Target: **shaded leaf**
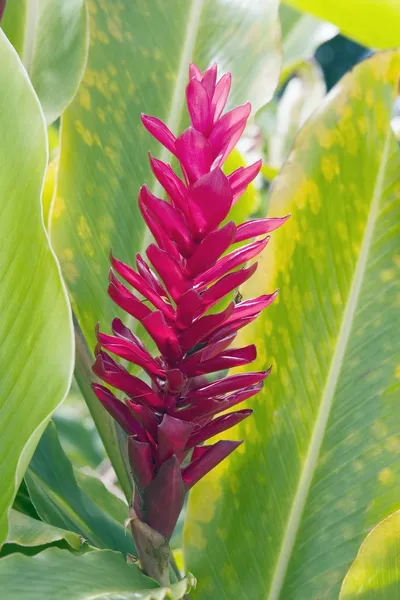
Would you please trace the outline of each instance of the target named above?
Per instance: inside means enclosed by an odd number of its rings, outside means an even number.
[[[191,577],[167,588],[160,588],[156,582],[143,574],[137,565],[126,563],[122,555],[111,551],[94,551],[81,556],[76,556],[63,550],[50,548],[31,558],[18,554],[0,560],[0,586],[6,600],[19,600],[23,597],[29,597],[29,600],[41,600],[55,597],[59,600],[90,600],[94,598],[105,600],[180,600],[191,587],[194,581]]]
[[[0,30],[0,88],[4,90],[0,115],[0,230],[0,362],[2,366],[0,377],[0,479],[1,483],[0,508],[0,546],[7,534],[7,515],[32,454],[50,415],[65,396],[71,381],[73,362],[73,343],[70,310],[56,260],[50,248],[41,217],[41,189],[47,160],[45,123],[37,98],[15,51]]]
[[[113,517],[115,513],[112,508],[109,513],[104,510],[109,501],[112,507],[114,499],[111,493],[99,482],[95,481],[98,497],[95,501],[76,480],[72,466],[63,451],[59,442],[54,424],[50,423],[42,437],[26,474],[25,479],[31,499],[41,519],[54,526],[76,532],[92,545],[98,548],[108,548],[135,555],[135,549],[129,532],[125,531],[124,525]]]
[[[280,288],[279,300],[259,320],[245,329],[240,343],[258,343],[259,354],[255,368],[275,367],[264,389],[250,404],[255,415],[237,429],[237,438],[246,440],[241,449],[195,487],[190,498],[185,536],[187,564],[195,571],[200,583],[194,599],[230,598],[242,589],[245,597],[273,600],[336,600],[345,574],[369,528],[400,505],[400,391],[399,378],[400,332],[400,155],[389,123],[400,70],[399,53],[381,53],[355,67],[338,85],[298,135],[293,152],[273,186],[270,202],[270,216],[293,214],[290,220],[273,236],[255,276],[242,292],[245,298]]]

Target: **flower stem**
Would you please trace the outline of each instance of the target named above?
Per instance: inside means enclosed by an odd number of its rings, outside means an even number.
[[[169,544],[166,538],[139,519],[132,506],[130,509],[130,522],[133,539],[138,553],[142,569],[146,574],[154,579],[162,586],[169,586],[170,582],[169,572],[170,556],[170,551]]]

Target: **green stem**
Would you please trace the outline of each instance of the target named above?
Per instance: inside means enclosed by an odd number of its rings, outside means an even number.
[[[120,484],[128,502],[131,502],[133,490],[133,485],[127,460],[123,457],[127,456],[126,441],[126,435],[115,421],[106,411],[96,397],[91,387],[93,376],[91,368],[94,361],[92,354],[86,343],[84,336],[75,316],[73,314],[76,345],[76,355],[75,378],[77,382],[88,407]]]

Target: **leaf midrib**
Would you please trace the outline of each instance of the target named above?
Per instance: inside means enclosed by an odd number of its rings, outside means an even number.
[[[187,80],[189,63],[191,62],[195,46],[200,25],[201,15],[204,3],[204,0],[193,0],[191,8],[189,12],[186,31],[177,72],[176,82],[172,96],[170,106],[166,120],[166,124],[171,131],[175,134],[180,122],[185,99],[185,91]],[[156,179],[151,191],[157,196],[164,190]],[[171,153],[163,146],[159,159],[165,162]],[[143,244],[145,249],[151,235],[146,226]]]
[[[302,517],[319,457],[333,403],[334,395],[339,378],[362,285],[376,222],[379,212],[379,205],[388,159],[391,137],[391,130],[389,126],[382,152],[382,156],[375,183],[370,210],[359,255],[335,348],[332,358],[331,364],[307,454],[298,483],[278,557],[267,597],[268,600],[279,600],[282,589],[285,582],[287,570],[300,526]]]

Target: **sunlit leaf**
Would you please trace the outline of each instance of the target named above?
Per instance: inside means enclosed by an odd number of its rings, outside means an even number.
[[[0,545],[7,535],[7,514],[35,447],[50,415],[66,394],[71,380],[73,361],[73,343],[70,310],[56,260],[49,246],[42,219],[40,194],[47,160],[45,123],[37,98],[16,53],[0,30],[0,87],[3,91],[0,115],[0,288],[0,413],[0,479],[1,483],[0,506]]]
[[[279,300],[256,323],[245,328],[241,343],[258,343],[257,368],[275,367],[262,392],[250,403],[256,414],[237,430],[237,438],[247,440],[235,454],[194,489],[189,502],[188,523],[185,533],[187,563],[199,579],[199,589],[193,597],[200,600],[242,596],[272,600],[336,600],[345,574],[367,532],[376,523],[400,506],[400,394],[399,371],[400,339],[400,155],[389,123],[400,70],[399,53],[381,53],[362,63],[344,78],[298,135],[291,156],[274,183],[270,201],[270,216],[293,214],[290,220],[273,236],[252,283],[242,290],[245,298],[280,288]]]
[[[400,573],[399,569],[400,553],[400,512],[396,512],[383,521],[373,529],[361,546],[358,554],[344,580],[339,600],[394,600],[400,597]]]
[[[343,34],[367,46],[383,49],[395,47],[399,44],[398,33],[400,25],[400,5],[397,1],[389,0],[351,0],[284,0],[287,4],[301,11],[305,11],[338,26]]]
[[[145,576],[136,564],[127,564],[121,554],[109,551],[94,551],[81,556],[75,556],[69,552],[52,547],[31,558],[18,554],[0,560],[0,588],[6,600],[20,600],[24,597],[34,600],[42,600],[46,598],[57,598],[57,600],[90,600],[97,598],[104,600],[180,600],[192,586],[194,578],[188,578],[167,588],[160,588],[155,581]]]
[[[88,40],[86,0],[7,0],[6,8],[2,22],[2,28],[18,52],[27,70],[41,103],[47,122],[51,123],[57,119],[75,95],[84,70],[87,56],[87,44]]]

